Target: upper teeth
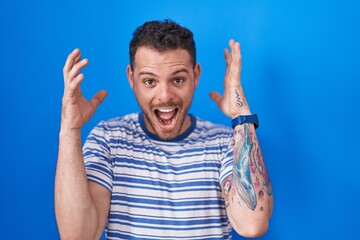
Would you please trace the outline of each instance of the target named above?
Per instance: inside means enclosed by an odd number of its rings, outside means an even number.
[[[158,111],[162,112],[166,112],[164,113],[169,112],[170,112],[174,110],[175,109],[158,109]]]

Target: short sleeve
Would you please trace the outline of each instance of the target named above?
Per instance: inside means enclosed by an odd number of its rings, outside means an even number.
[[[83,153],[86,171],[88,180],[93,181],[101,185],[107,189],[112,193],[113,183],[113,162],[111,157],[110,142],[109,131],[106,122],[100,122],[90,133],[87,138],[83,148]]]
[[[232,174],[233,164],[233,149],[234,145],[233,142],[234,142],[232,137],[228,142],[227,148],[221,160],[220,177],[219,175],[220,186],[222,186],[223,181],[230,175]]]

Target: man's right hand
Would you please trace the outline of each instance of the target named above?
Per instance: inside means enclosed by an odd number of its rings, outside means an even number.
[[[99,91],[89,102],[83,95],[79,84],[84,80],[84,75],[80,72],[88,63],[88,59],[81,59],[81,54],[79,49],[74,49],[68,56],[65,64],[63,69],[64,81],[64,92],[62,100],[62,110],[61,129],[62,131],[75,130],[80,130],[85,123],[91,118],[99,104],[104,100],[108,93],[104,90]]]

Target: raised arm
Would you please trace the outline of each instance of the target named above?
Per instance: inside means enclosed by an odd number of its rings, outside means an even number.
[[[91,101],[87,101],[81,93],[80,83],[84,80],[84,75],[79,72],[89,63],[87,59],[81,59],[81,54],[79,49],[75,49],[68,57],[63,69],[64,81],[64,92],[62,102],[62,106],[61,125],[59,137],[59,150],[55,181],[55,210],[57,223],[61,239],[99,239],[105,226],[110,202],[110,195],[109,191],[97,184],[88,181],[86,175],[82,151],[81,136],[81,128],[91,117],[94,113],[97,107],[104,99],[107,93],[103,91],[98,92]]]
[[[234,127],[234,140],[233,167],[232,174],[225,179],[222,184],[222,189],[229,219],[234,229],[241,235],[247,237],[257,237],[263,235],[267,230],[270,217],[272,213],[273,203],[273,198],[270,180],[262,155],[255,129],[254,124],[250,123],[245,123]],[[216,92],[211,92],[210,96],[218,105],[223,112],[232,119],[240,115],[251,115],[251,111],[247,102],[245,96],[240,79],[242,63],[241,59],[240,44],[231,39],[229,43],[231,52],[226,49],[224,53],[227,67],[224,82],[224,93],[222,96]]]

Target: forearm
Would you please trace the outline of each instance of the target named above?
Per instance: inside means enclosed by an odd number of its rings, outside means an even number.
[[[234,132],[234,140],[233,169],[232,174],[222,181],[222,188],[228,216],[232,225],[239,234],[244,236],[253,237],[259,236],[267,230],[268,222],[272,212],[273,200],[270,181],[263,159],[256,134],[254,124],[244,123],[235,127]],[[224,82],[224,92],[223,96],[215,92],[211,92],[210,96],[217,104],[224,114],[228,116],[232,119],[241,115],[251,115],[251,111],[247,102],[240,78],[242,66],[242,58],[240,48],[240,44],[230,39],[229,44],[231,51],[230,53],[226,48],[224,52],[227,67]]]
[[[62,239],[94,239],[98,225],[98,219],[96,209],[92,199],[86,175],[82,151],[80,131],[61,131],[59,139],[59,150],[56,174],[55,183],[55,205],[56,217],[59,230]]]
[[[236,231],[241,235],[253,237],[261,235],[268,229],[268,222],[272,212],[273,204],[273,199],[271,185],[268,173],[264,163],[263,158],[256,134],[254,124],[243,124],[235,127],[234,132],[234,137],[233,168],[232,175],[227,178],[223,183],[224,196],[228,214],[231,222]]]

